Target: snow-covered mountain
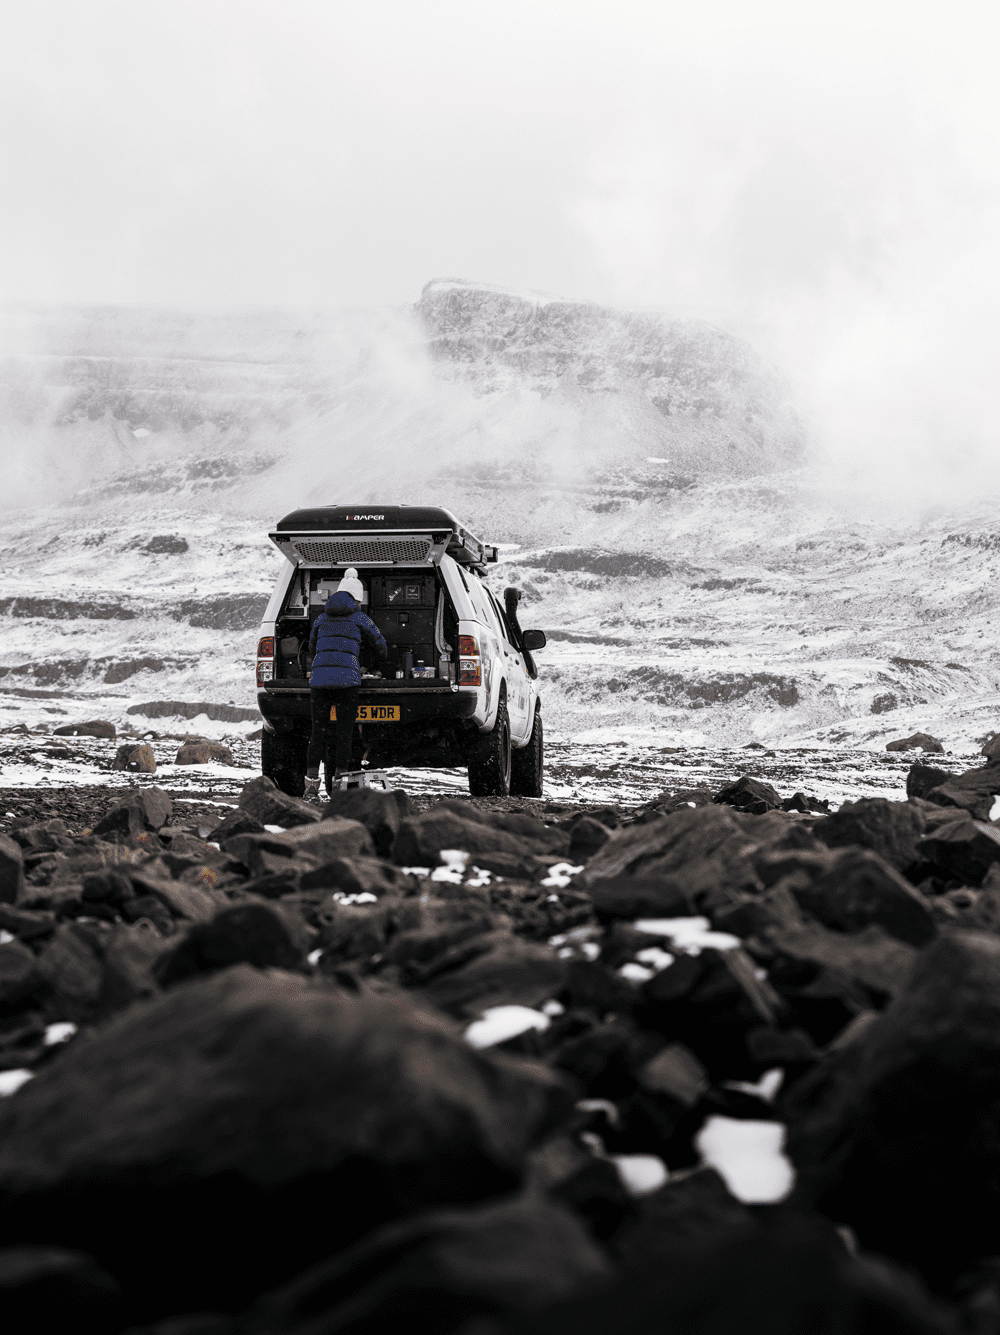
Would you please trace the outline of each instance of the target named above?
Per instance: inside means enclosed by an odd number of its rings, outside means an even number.
[[[445,503],[505,550],[493,583],[518,582],[526,591],[525,617],[551,634],[542,662],[549,730],[564,736],[646,736],[665,744],[843,739],[875,745],[919,727],[963,742],[996,726],[1000,711],[996,581],[1000,528],[989,506],[902,512],[848,493],[806,456],[803,429],[784,381],[747,343],[706,325],[440,279],[428,285],[414,310],[369,314],[16,309],[5,312],[0,418],[7,493],[0,577],[0,709],[6,721],[102,715],[125,720],[128,707],[155,700],[253,705],[253,632],[280,562],[265,530],[284,511],[313,501]]]

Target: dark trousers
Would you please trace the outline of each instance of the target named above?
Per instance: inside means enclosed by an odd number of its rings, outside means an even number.
[[[316,773],[320,760],[324,761],[328,782],[334,768],[345,771],[350,769],[353,731],[357,715],[359,686],[343,687],[314,687],[310,690],[312,729],[307,755],[307,772]],[[336,722],[331,721],[330,713],[336,706]],[[335,752],[334,762],[331,766],[331,752]]]

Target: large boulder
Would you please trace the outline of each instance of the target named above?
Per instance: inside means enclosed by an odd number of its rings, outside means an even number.
[[[772,786],[763,781],[744,775],[738,780],[724,787],[713,798],[714,803],[729,806],[751,814],[761,815],[768,811],[781,808],[782,802],[780,795]]]
[[[198,739],[183,743],[176,753],[175,763],[179,765],[218,763],[233,767],[236,763],[230,748],[221,742],[203,739]]]
[[[510,1192],[522,1178],[525,1148],[551,1117],[569,1106],[561,1086],[542,1069],[475,1051],[443,1020],[421,1012],[404,996],[356,997],[325,991],[298,975],[240,965],[207,979],[180,984],[85,1035],[0,1107],[0,1245],[37,1243],[86,1249],[124,1284],[137,1321],[185,1310],[238,1310],[264,1289],[341,1250],[381,1223],[422,1210],[479,1202]]]
[[[941,806],[952,806],[966,810],[977,820],[986,821],[990,819],[990,813],[1000,794],[1000,762],[991,760],[988,764],[948,778],[945,782],[925,793],[926,800]]]
[[[895,740],[887,744],[885,749],[890,752],[900,752],[915,749],[930,753],[943,753],[944,747],[940,741],[925,733],[918,732],[905,739]]]
[[[814,823],[812,833],[829,848],[856,846],[872,850],[898,871],[903,872],[917,860],[917,843],[924,831],[925,822],[917,806],[908,802],[896,802],[881,798],[869,798],[843,804],[837,812]]]
[[[105,815],[93,828],[92,833],[101,838],[120,841],[145,831],[156,831],[166,824],[172,814],[173,804],[168,794],[155,787],[129,790],[111,806]]]
[[[948,772],[936,767],[918,762],[911,766],[906,779],[906,793],[908,799],[919,798],[924,798],[931,790],[948,781],[952,777]]]
[[[113,770],[154,774],[156,771],[156,763],[152,747],[147,743],[126,743],[118,748],[112,766]]]
[[[1000,862],[1000,826],[992,823],[972,820],[965,812],[956,813],[956,819],[938,825],[920,842],[919,849],[922,858],[938,867],[948,876],[959,879],[968,885],[979,885],[993,866]]]
[[[805,1194],[817,1201],[828,1216],[853,1228],[864,1247],[918,1267],[936,1284],[947,1284],[979,1258],[1000,1252],[1000,940],[995,935],[959,932],[939,939],[923,953],[905,990],[847,1053],[834,1053],[810,1079],[827,1096],[796,1109],[793,1094],[790,1148]]]
[[[114,724],[105,720],[93,720],[74,724],[61,725],[53,730],[53,736],[87,736],[106,739],[116,739],[116,728]]]
[[[816,919],[826,925],[848,933],[876,924],[901,941],[917,946],[925,945],[935,934],[932,906],[926,898],[876,853],[864,848],[846,848],[830,869],[806,885],[794,886],[792,891],[800,906]]]

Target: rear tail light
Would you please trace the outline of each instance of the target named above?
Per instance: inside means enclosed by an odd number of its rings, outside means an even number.
[[[273,636],[259,638],[257,649],[256,681],[259,685],[274,679],[275,671],[274,656],[275,640]]]
[[[458,661],[458,684],[463,685],[482,686],[482,669],[479,645],[475,637],[471,636],[459,636]]]

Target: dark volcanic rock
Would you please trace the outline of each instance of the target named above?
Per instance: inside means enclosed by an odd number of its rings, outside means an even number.
[[[940,741],[925,733],[918,732],[905,739],[896,740],[887,744],[885,750],[892,752],[898,752],[915,749],[919,749],[925,752],[936,753],[943,753],[944,747]]]
[[[301,799],[282,793],[269,777],[261,775],[247,783],[241,792],[238,802],[239,808],[261,825],[280,825],[286,829],[320,821],[322,813],[318,808]]]
[[[111,836],[120,840],[147,830],[154,831],[165,825],[173,810],[172,798],[157,787],[127,791],[110,809],[105,816],[94,827],[92,833],[102,839]]]
[[[695,912],[694,902],[679,879],[672,877],[622,875],[596,880],[590,888],[590,897],[596,912],[603,919],[667,918],[689,916]]]
[[[773,786],[744,774],[739,780],[726,786],[715,795],[713,801],[717,804],[730,806],[747,813],[760,815],[782,806],[782,799]]]
[[[324,813],[324,817],[337,816],[360,822],[368,829],[379,857],[389,858],[402,820],[414,814],[413,805],[405,791],[400,789],[385,792],[374,789],[356,789],[345,791],[336,791],[331,794]]]
[[[946,771],[919,762],[912,765],[907,776],[906,785],[907,798],[924,798],[931,790],[948,781],[952,776]]]
[[[211,974],[237,963],[246,963],[261,968],[297,969],[303,964],[304,956],[289,922],[278,907],[259,903],[238,904],[219,913],[209,922],[195,925],[183,940],[159,964],[156,974],[159,983],[165,986],[199,974]]]
[[[994,865],[1000,862],[1000,825],[973,820],[963,813],[954,820],[938,825],[919,845],[920,854],[926,861],[934,864],[951,876],[959,878],[967,885],[978,885]]]
[[[589,816],[583,816],[572,824],[570,843],[568,854],[569,860],[574,863],[585,862],[607,843],[612,833],[601,821]]]
[[[435,808],[418,818],[402,822],[392,848],[392,857],[397,864],[407,866],[435,866],[439,862],[441,849],[462,850],[473,855],[484,852],[499,851],[517,856],[525,852],[537,852],[523,837],[450,811]]]
[[[813,923],[796,929],[770,930],[749,944],[755,957],[767,964],[769,984],[778,992],[787,1008],[792,1025],[805,1031],[818,1046],[824,1046],[842,1033],[856,1016],[882,1007],[906,987],[917,956],[916,949],[892,938],[876,925],[850,935],[831,931]]]
[[[0,1251],[0,1300],[5,1330],[11,1335],[25,1335],[29,1332],[86,1331],[114,1331],[121,1327],[122,1290],[111,1276],[99,1268],[90,1255],[46,1246],[8,1248]]]
[[[348,894],[372,894],[376,897],[393,892],[405,892],[412,884],[408,876],[395,866],[375,858],[363,857],[338,857],[323,861],[314,868],[303,872],[299,882],[302,890],[322,888],[342,891]]]
[[[836,813],[814,823],[812,833],[829,848],[841,848],[854,845],[872,850],[901,873],[917,860],[917,843],[924,831],[925,823],[918,808],[907,802],[893,802],[879,797],[844,803]]]
[[[725,806],[713,805],[695,809],[687,808],[627,829],[616,835],[589,861],[579,883],[597,897],[606,884],[624,877],[639,877],[671,884],[669,894],[678,889],[677,899],[686,898],[689,904],[697,905],[700,897],[723,886],[730,893],[743,890],[758,891],[764,884],[757,870],[757,863],[780,849],[814,851],[822,848],[812,835],[784,813],[773,812],[760,816],[736,812]]]
[[[949,776],[945,782],[931,789],[925,794],[926,800],[941,806],[951,806],[965,809],[977,820],[986,821],[990,819],[990,812],[1000,793],[1000,763],[992,761],[986,765],[965,772],[957,776]]]
[[[113,723],[103,720],[92,720],[76,724],[61,725],[53,730],[53,736],[87,736],[99,738],[112,739],[116,737],[116,729]]]
[[[20,941],[15,940],[0,944],[0,1016],[20,1009],[20,1003],[33,992],[40,979],[36,966],[35,954]]]
[[[923,895],[875,853],[862,848],[849,848],[842,852],[831,869],[806,886],[793,888],[792,892],[802,908],[825,925],[847,932],[853,932],[872,924],[878,924],[899,940],[917,946],[925,945],[936,933],[930,904]]]
[[[229,839],[242,834],[261,834],[265,833],[263,824],[254,819],[247,811],[239,807],[235,807],[211,830],[211,840],[221,846]]]
[[[352,1243],[374,1226],[421,1209],[470,1204],[511,1191],[522,1176],[525,1146],[567,1098],[544,1070],[475,1052],[445,1022],[417,1011],[404,997],[353,998],[317,989],[293,974],[261,973],[243,964],[209,979],[179,985],[161,997],[134,1007],[93,1034],[77,1041],[0,1108],[0,1242],[78,1247],[82,1241],[127,1286],[137,1319],[180,1310],[235,1310],[268,1287]],[[329,1203],[322,1227],[316,1225],[316,1201]]]
[[[504,932],[494,932],[456,949],[467,954],[456,967],[444,967],[450,962],[447,955],[439,958],[433,977],[422,983],[421,992],[434,1005],[454,1015],[474,1018],[487,1008],[512,1004],[534,1007],[554,998],[561,990],[567,975],[567,964],[547,948],[536,945]],[[473,956],[470,948],[478,948]]]
[[[0,902],[14,904],[22,897],[25,883],[24,876],[23,854],[20,845],[6,835],[0,833]]]
[[[741,1220],[738,1203],[711,1202],[702,1187],[703,1200],[694,1202],[686,1214],[678,1208],[681,1238],[672,1231],[674,1216],[654,1213],[613,1241],[624,1268],[612,1283],[514,1323],[484,1328],[491,1335],[673,1335],[857,1335],[863,1332],[898,1335],[956,1335],[950,1312],[939,1309],[916,1279],[879,1258],[851,1258],[829,1223],[809,1216],[779,1216],[768,1229],[752,1217]],[[668,1185],[650,1201],[681,1191],[697,1174]]]
[[[336,858],[372,857],[375,851],[369,832],[360,822],[336,816],[322,821],[293,827],[281,833],[245,834],[226,839],[224,851],[246,865],[254,876],[282,870],[282,860],[293,858],[303,861],[303,869],[319,866]]]
[[[537,1193],[473,1209],[440,1211],[386,1227],[341,1256],[315,1267],[286,1287],[262,1298],[240,1323],[243,1335],[273,1335],[280,1331],[393,1331],[412,1324],[441,1335],[479,1317],[522,1314],[540,1309],[609,1278],[611,1264],[573,1213]]]
[[[975,1258],[1000,1251],[1000,940],[988,934],[959,933],[941,939],[923,954],[906,991],[865,1032],[848,1063],[838,1055],[830,1058],[834,1079],[828,1098],[793,1126],[789,1147],[807,1191],[832,1218],[850,1225],[866,1247],[917,1266],[936,1283],[947,1283]]]

